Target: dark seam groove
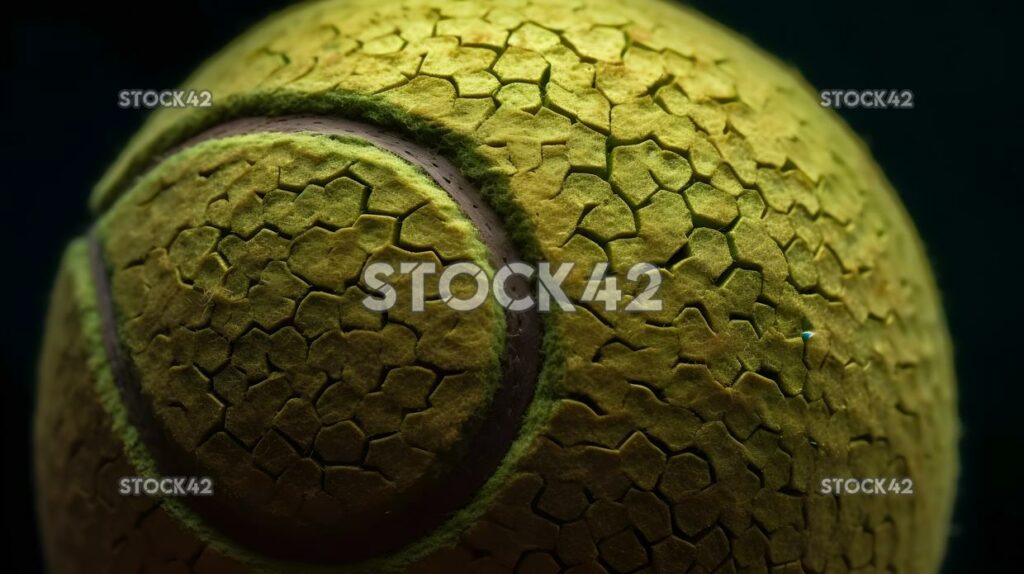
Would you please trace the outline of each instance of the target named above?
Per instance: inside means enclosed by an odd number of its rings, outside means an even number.
[[[229,537],[259,553],[281,559],[324,562],[346,562],[366,559],[396,550],[427,535],[469,503],[500,464],[519,431],[523,415],[531,401],[542,361],[542,322],[536,308],[521,312],[506,312],[506,349],[501,363],[501,380],[492,400],[490,411],[454,468],[419,494],[414,503],[354,532],[332,536],[281,525],[280,533],[255,529],[227,505],[211,497],[190,497],[182,499],[206,521]],[[477,229],[495,267],[521,260],[520,252],[505,232],[504,225],[468,180],[451,162],[436,152],[379,127],[345,119],[318,116],[248,117],[221,124],[189,139],[157,158],[149,170],[174,153],[208,140],[253,133],[301,133],[330,136],[353,136],[362,138],[422,169],[452,198]],[[90,264],[97,291],[105,351],[131,423],[136,427],[162,473],[169,476],[194,475],[198,470],[195,458],[175,444],[154,423],[151,406],[144,396],[138,374],[118,339],[115,307],[98,234],[94,228],[89,234]],[[516,275],[509,280],[508,289],[514,298],[522,297],[528,292],[529,282]]]

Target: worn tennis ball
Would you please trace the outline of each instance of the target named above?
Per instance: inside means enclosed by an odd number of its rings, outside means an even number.
[[[212,94],[213,106],[158,110],[129,144],[93,192],[94,227],[68,247],[54,289],[41,362],[35,437],[38,500],[46,558],[52,572],[802,572],[933,572],[942,559],[956,475],[955,395],[949,338],[921,243],[896,195],[859,141],[797,75],[732,33],[682,7],[655,2],[358,0],[299,5],[260,24],[201,67],[184,88]],[[493,297],[471,310],[455,310],[436,284],[427,282],[424,309],[412,309],[412,278],[393,278],[397,304],[385,312],[366,308],[368,266],[378,263],[474,264],[488,280],[502,264],[516,261],[576,265],[563,283],[571,309],[505,311]],[[821,489],[833,479],[895,478],[913,490],[869,495]],[[623,293],[619,307],[584,299],[590,271],[603,262]],[[626,277],[636,263],[653,263],[660,309],[624,310],[643,295],[643,283]],[[183,477],[182,488],[148,494],[136,479]]]

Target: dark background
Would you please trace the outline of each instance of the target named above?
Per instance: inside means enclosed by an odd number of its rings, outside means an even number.
[[[693,5],[801,70],[815,88],[907,88],[915,92],[915,110],[842,110],[842,115],[866,141],[903,198],[926,243],[943,295],[955,344],[963,427],[961,481],[945,572],[1018,572],[1023,559],[1024,479],[1019,461],[1024,449],[1019,356],[1021,238],[1020,111],[1021,63],[1009,51],[1020,44],[1020,11],[1016,4],[933,2],[919,8],[887,1],[844,2],[798,1],[726,3],[698,0]],[[31,489],[30,430],[36,358],[49,287],[64,244],[88,225],[87,192],[145,116],[143,111],[118,109],[115,94],[123,88],[174,88],[207,55],[286,2],[251,0],[144,2],[120,0],[104,3],[38,0],[14,5],[19,12],[4,25],[2,110],[4,134],[2,212],[4,322],[0,328],[0,384],[4,385],[6,515],[11,546],[29,573],[40,568]]]

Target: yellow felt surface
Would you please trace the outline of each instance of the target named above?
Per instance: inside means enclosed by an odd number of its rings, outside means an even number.
[[[544,409],[535,408],[497,483],[489,483],[441,549],[422,544],[402,555],[412,571],[584,572],[851,571],[934,572],[942,556],[955,483],[957,422],[950,346],[938,298],[919,240],[896,195],[861,144],[797,76],[732,33],[682,8],[655,2],[326,1],[297,7],[258,26],[204,65],[186,85],[213,91],[214,110],[164,110],[154,115],[97,187],[92,205],[104,212],[158,153],[209,125],[234,116],[316,112],[382,122],[412,138],[435,137],[507,218],[533,258],[589,266],[607,260],[619,273],[641,260],[661,268],[663,310],[655,313],[608,312],[592,304],[554,317],[546,336],[556,349],[543,390]],[[817,494],[821,478],[912,476],[914,496],[828,496]],[[579,295],[586,275],[573,273],[568,291]]]

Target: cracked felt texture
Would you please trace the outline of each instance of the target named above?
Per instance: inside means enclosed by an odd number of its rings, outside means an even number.
[[[484,248],[449,196],[409,164],[367,144],[312,136],[250,135],[202,143],[170,159],[123,198],[105,216],[100,223],[121,337],[137,369],[141,390],[159,429],[168,436],[176,455],[190,458],[200,475],[210,476],[231,505],[254,528],[282,530],[280,536],[301,536],[313,531],[338,533],[378,522],[443,477],[461,458],[461,448],[477,431],[495,388],[504,339],[504,319],[494,300],[470,312],[455,312],[441,301],[435,286],[427,290],[424,312],[412,312],[409,276],[392,282],[399,302],[385,314],[366,310],[361,302],[370,292],[361,281],[362,269],[375,263],[423,262],[435,265],[439,272],[457,261],[473,262],[490,272]],[[456,285],[455,293],[464,298],[466,285]]]
[[[45,548],[46,563],[51,571],[129,572],[134,571],[185,571],[200,574],[232,574],[251,571],[202,541],[167,509],[172,502],[151,497],[126,497],[117,492],[120,477],[152,474],[138,466],[130,452],[136,444],[125,436],[124,416],[108,408],[118,400],[109,371],[104,368],[95,295],[89,273],[85,241],[77,240],[67,250],[53,290],[46,326],[48,338],[40,359],[40,396],[34,421],[35,476],[56,481],[39,490],[39,519],[44,532],[61,534],[61,546]]]
[[[453,546],[419,550],[409,571],[638,572],[935,570],[942,556],[955,479],[955,397],[948,338],[923,249],[894,193],[860,143],[796,75],[731,33],[685,9],[653,2],[326,2],[293,8],[242,37],[198,71],[186,85],[214,92],[213,110],[160,110],[151,118],[97,187],[92,204],[101,211],[123,193],[157,153],[207,126],[234,116],[310,112],[363,118],[436,142],[477,183],[536,259],[576,262],[578,269],[606,260],[619,272],[642,260],[661,267],[663,310],[657,313],[614,313],[586,305],[552,318],[546,338],[561,351],[558,377],[542,389],[552,400],[546,419],[521,437],[498,485],[489,485],[474,506],[481,509]],[[914,497],[832,497],[815,493],[818,480],[834,476],[910,476],[916,480]],[[578,271],[567,281],[569,293],[580,294],[583,277]],[[799,337],[805,328],[816,333],[806,344]]]

